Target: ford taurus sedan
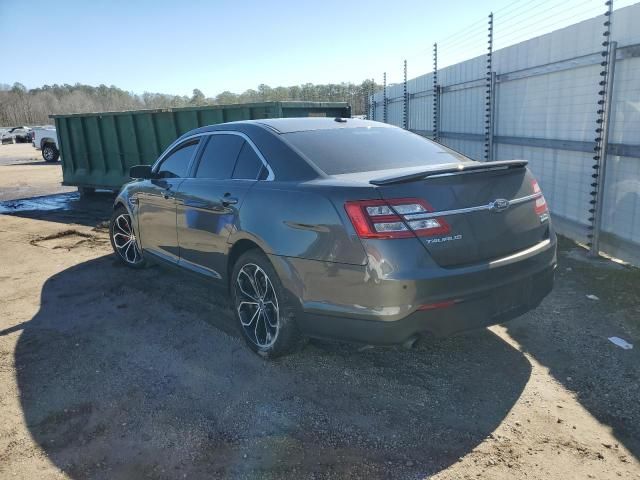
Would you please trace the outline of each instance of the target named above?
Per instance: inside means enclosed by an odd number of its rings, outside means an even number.
[[[536,307],[552,289],[556,257],[556,240],[543,193],[524,160],[479,163],[428,139],[393,126],[357,119],[295,118],[236,122],[199,128],[182,135],[152,165],[131,168],[132,182],[124,186],[116,200],[109,233],[117,257],[129,267],[139,268],[151,261],[177,265],[228,288],[237,324],[248,345],[262,356],[273,357],[293,351],[309,336],[372,344],[396,344],[410,341],[423,333],[440,336],[507,321]]]

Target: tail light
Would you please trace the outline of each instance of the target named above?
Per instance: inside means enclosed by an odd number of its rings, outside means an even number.
[[[389,239],[414,237],[415,235],[424,236],[444,235],[450,233],[450,228],[444,219],[437,217],[419,218],[422,213],[432,212],[433,208],[422,199],[412,198],[404,198],[402,199],[349,201],[345,203],[345,209],[353,225],[356,232],[360,238],[366,238]]]
[[[548,213],[548,209],[547,204],[545,198],[537,181],[535,179],[531,181],[534,193],[535,194],[540,193],[541,195],[535,201],[535,214],[542,215]]]

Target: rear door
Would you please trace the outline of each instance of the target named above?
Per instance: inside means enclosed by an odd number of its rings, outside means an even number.
[[[194,166],[191,177],[181,183],[177,196],[177,210],[178,240],[180,251],[180,264],[195,271],[216,278],[222,278],[226,268],[228,249],[227,238],[237,226],[238,213],[244,197],[249,188],[263,175],[264,167],[258,153],[243,135],[228,132],[209,135]]]
[[[137,196],[139,207],[138,223],[140,232],[140,240],[143,249],[168,261],[177,262],[179,257],[176,224],[176,201],[175,196],[179,186],[183,182],[189,171],[190,165],[198,146],[198,139],[183,143],[171,151],[162,161],[155,170],[159,178],[143,182],[140,187]]]

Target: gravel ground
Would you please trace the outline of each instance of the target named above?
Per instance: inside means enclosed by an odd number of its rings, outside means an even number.
[[[443,340],[421,342],[415,349],[387,348],[366,349],[336,343],[311,342],[300,354],[265,363],[244,346],[232,321],[225,294],[190,276],[158,267],[134,272],[119,265],[110,251],[104,221],[109,213],[110,198],[99,196],[87,204],[70,193],[24,202],[15,194],[5,196],[4,215],[0,215],[0,292],[0,478],[156,478],[398,478],[402,479],[519,478],[547,479],[640,478],[640,271],[608,261],[589,261],[575,244],[562,241],[556,289],[538,309],[510,323]],[[26,161],[19,169],[3,156],[4,146],[0,150],[0,190],[41,167]],[[607,340],[615,335],[635,345],[626,351]],[[55,191],[60,172],[51,170],[46,188]]]

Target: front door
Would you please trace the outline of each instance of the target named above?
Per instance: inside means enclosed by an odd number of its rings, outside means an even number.
[[[140,234],[140,240],[143,250],[172,262],[177,262],[179,258],[176,224],[176,192],[187,175],[191,161],[197,149],[198,140],[180,145],[166,156],[156,170],[156,178],[147,181],[142,185],[137,197],[139,207],[138,222]]]

